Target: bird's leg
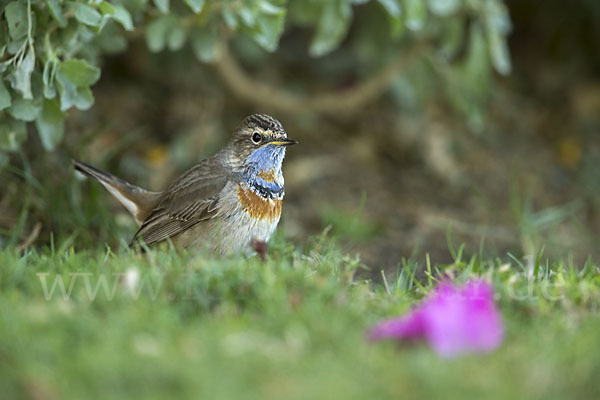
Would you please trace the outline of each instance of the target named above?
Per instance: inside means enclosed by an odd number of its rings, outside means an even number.
[[[254,239],[251,242],[251,246],[254,251],[258,254],[260,258],[263,263],[266,259],[266,256],[268,248],[268,246],[267,242]]]

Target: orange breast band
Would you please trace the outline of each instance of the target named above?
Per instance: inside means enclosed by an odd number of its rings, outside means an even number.
[[[264,170],[259,172],[257,176],[267,182],[274,182],[275,180],[275,172],[272,168],[271,170],[265,171]]]
[[[272,222],[276,221],[281,216],[282,204],[282,200],[278,199],[265,199],[258,195],[248,188],[243,188],[242,186],[238,186],[237,193],[242,208],[252,217],[261,221],[267,219]]]

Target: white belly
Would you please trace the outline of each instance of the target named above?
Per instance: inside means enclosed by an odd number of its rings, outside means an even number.
[[[212,249],[222,254],[245,252],[251,250],[251,242],[256,241],[268,242],[272,236],[280,219],[280,213],[263,218],[257,218],[255,213],[250,212],[240,201],[238,194],[239,185],[230,182],[223,190],[215,217],[211,221],[212,228],[208,230],[210,237],[203,235],[191,246],[206,246],[207,242],[211,243]],[[269,206],[275,207],[278,200],[265,200]]]

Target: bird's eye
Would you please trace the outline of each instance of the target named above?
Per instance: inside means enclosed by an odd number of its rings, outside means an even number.
[[[262,139],[262,138],[261,134],[257,131],[255,132],[254,132],[251,138],[252,142],[256,144],[260,143]]]

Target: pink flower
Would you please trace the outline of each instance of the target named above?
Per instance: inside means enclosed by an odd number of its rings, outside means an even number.
[[[500,314],[495,305],[493,297],[493,290],[487,283],[480,281],[473,281],[461,289],[448,283],[440,284],[433,293],[411,312],[404,316],[381,322],[372,328],[368,335],[371,340],[394,338],[408,340],[426,339],[439,356],[450,357],[471,352],[489,352],[495,349],[502,343],[504,330]]]

